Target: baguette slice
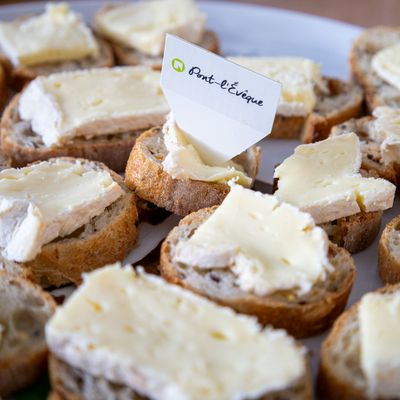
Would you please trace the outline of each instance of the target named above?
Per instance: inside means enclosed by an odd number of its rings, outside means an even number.
[[[360,112],[362,104],[362,90],[356,85],[332,78],[323,78],[330,93],[319,93],[317,97],[317,104],[313,111],[308,117],[296,116],[287,117],[279,114],[276,116],[272,132],[268,137],[273,138],[296,139],[301,138],[303,142],[309,143],[322,140],[328,137],[331,127],[345,121],[350,118],[358,116]]]
[[[123,260],[136,243],[138,232],[138,215],[135,195],[124,185],[121,177],[101,163],[83,160],[95,169],[106,169],[112,177],[123,189],[125,194],[112,204],[100,215],[94,218],[88,223],[66,237],[58,238],[43,246],[41,251],[33,260],[23,263],[17,263],[22,267],[28,269],[32,275],[32,279],[43,287],[61,286],[69,283],[80,284],[82,273],[90,271],[110,263]]]
[[[400,215],[390,221],[383,230],[379,243],[378,252],[378,269],[380,277],[385,284],[394,284],[400,282]]]
[[[400,90],[382,80],[372,69],[371,62],[374,55],[381,50],[400,41],[400,28],[387,27],[383,26],[379,26],[364,31],[354,43],[350,55],[350,62],[352,74],[355,79],[363,88],[367,105],[370,111],[379,106],[384,105],[398,107],[400,106]]]
[[[0,396],[8,396],[12,393],[29,385],[39,378],[46,368],[47,349],[44,334],[44,327],[47,321],[54,312],[57,305],[50,295],[23,277],[14,277],[4,271],[0,271],[0,325],[2,329],[0,337]]]
[[[137,140],[128,160],[125,177],[125,182],[128,187],[136,192],[139,197],[178,215],[183,216],[203,208],[220,204],[229,191],[229,185],[225,183],[218,183],[187,179],[175,179],[163,170],[162,164],[167,152],[162,136],[161,128],[153,128],[140,136]],[[260,160],[260,148],[253,147],[233,159],[238,163],[243,166],[245,171],[254,181],[257,174]]]
[[[70,365],[50,355],[49,362],[49,367],[50,377],[53,388],[51,400],[107,400],[111,399],[126,400],[147,400],[128,387],[110,382],[102,378],[96,377],[76,368],[71,367]],[[309,368],[306,375],[294,386],[287,389],[261,396],[253,400],[312,400],[311,376]]]
[[[317,384],[318,393],[321,399],[328,400],[365,400],[369,398],[366,393],[367,385],[366,379],[362,371],[360,361],[360,336],[358,318],[358,302],[351,307],[351,308],[341,315],[335,323],[329,335],[322,344],[320,356],[320,365]],[[400,289],[400,286],[387,286],[379,290],[380,293],[391,293]]]
[[[56,157],[69,157],[82,158],[102,162],[116,172],[123,172],[131,150],[137,138],[144,130],[127,132],[111,135],[103,135],[89,139],[83,138],[75,138],[62,146],[56,147],[49,147],[45,146],[40,136],[36,134],[32,131],[30,123],[20,119],[18,109],[20,94],[17,94],[12,100],[5,110],[1,122],[1,148],[4,156],[13,167],[22,167],[30,163],[40,160],[46,160]]]
[[[397,185],[398,166],[397,163],[392,163],[386,164],[383,162],[380,144],[375,138],[373,132],[374,127],[373,124],[374,118],[371,116],[367,116],[359,119],[351,119],[341,124],[334,126],[331,131],[330,136],[338,136],[349,132],[353,132],[360,138],[360,147],[362,155],[362,160],[361,171],[370,176],[384,178]]]
[[[103,39],[109,43],[114,53],[118,65],[144,65],[149,66],[156,70],[161,70],[163,57],[157,56],[150,56],[141,52],[124,45],[111,40],[103,36]],[[218,37],[215,32],[206,29],[202,41],[198,45],[209,51],[219,54],[220,50],[220,46]],[[96,20],[98,16],[114,8],[118,7],[118,4],[107,4],[97,12],[94,18],[94,28],[96,31]],[[98,37],[103,35],[99,32],[97,32]]]
[[[296,338],[307,337],[321,332],[331,325],[344,308],[351,290],[355,277],[355,264],[347,251],[331,243],[329,250],[329,260],[335,268],[325,281],[316,283],[310,292],[298,297],[294,292],[289,290],[281,291],[262,297],[241,290],[234,282],[235,277],[229,268],[203,271],[173,261],[174,252],[178,243],[187,240],[200,225],[215,211],[216,206],[198,211],[184,218],[177,227],[172,230],[163,243],[161,248],[160,271],[162,276],[168,281],[180,285],[222,305],[228,306],[240,313],[256,316],[261,324],[269,324],[277,328],[283,328]]]
[[[49,75],[54,73],[72,71],[84,69],[107,67],[112,67],[114,64],[114,56],[111,47],[107,42],[100,38],[96,38],[99,46],[99,53],[96,57],[90,56],[80,59],[47,63],[38,64],[33,66],[18,66],[12,69],[11,74],[11,80],[13,85],[16,90],[21,90],[28,82],[41,75]]]

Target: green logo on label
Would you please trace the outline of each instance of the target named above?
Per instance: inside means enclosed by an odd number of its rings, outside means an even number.
[[[183,72],[185,69],[185,64],[182,60],[178,58],[174,58],[172,61],[172,65],[173,69],[177,72]]]

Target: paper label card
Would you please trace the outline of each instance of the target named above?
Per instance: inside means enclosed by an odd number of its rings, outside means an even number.
[[[204,161],[213,165],[227,161],[244,151],[260,140],[271,132],[280,96],[280,84],[266,77],[251,71],[234,63],[174,36],[167,34],[161,77],[161,86],[178,125],[185,133]]]

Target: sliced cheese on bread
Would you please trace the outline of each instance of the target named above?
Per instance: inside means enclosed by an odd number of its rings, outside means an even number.
[[[243,291],[252,292],[260,296],[268,295],[278,290],[288,290],[293,289],[302,294],[309,292],[316,281],[325,279],[327,272],[333,270],[328,258],[328,239],[324,231],[316,226],[311,216],[290,205],[281,203],[275,196],[267,195],[234,185],[221,205],[193,234],[189,239],[179,243],[174,256],[174,261],[206,269],[231,267],[236,277],[236,283]]]
[[[19,103],[19,113],[22,120],[29,121],[34,132],[42,137],[44,143],[48,146],[57,146],[75,137],[91,137],[149,128],[163,123],[168,107],[159,85],[160,73],[145,67],[121,67],[88,70],[55,74],[45,77],[39,77],[30,83],[21,96]]]
[[[54,159],[49,161],[43,162],[19,169],[7,169],[0,172],[0,248],[3,256],[9,260],[23,262],[33,260],[41,250],[42,246],[58,237],[66,236],[87,223],[94,217],[101,214],[107,207],[123,195],[123,190],[113,179],[107,170],[96,169],[93,165],[77,160]]]
[[[82,285],[57,312],[46,327],[47,342],[52,353],[58,358],[83,371],[129,387],[139,395],[154,399],[175,400],[181,399],[202,400],[237,400],[261,397],[267,393],[290,387],[305,375],[304,350],[283,331],[277,331],[270,328],[262,329],[253,318],[242,316],[154,276],[135,272],[132,268],[115,265],[98,270],[86,276]]]
[[[278,106],[278,114],[286,116],[306,116],[312,112],[316,104],[317,100],[316,89],[326,91],[325,85],[322,79],[319,65],[311,60],[302,58],[256,57],[230,57],[228,59],[240,65],[281,83],[282,87],[281,92],[280,104]]]
[[[166,156],[162,163],[163,168],[173,179],[189,179],[210,182],[216,182],[225,183],[233,179],[237,183],[247,187],[251,186],[253,180],[245,172],[243,167],[233,161],[229,161],[219,165],[209,165],[204,162],[196,149],[190,142],[175,121],[172,112],[163,127],[163,137],[167,152]]]
[[[71,11],[66,3],[53,3],[47,4],[46,13],[28,18],[23,18],[13,21],[0,23],[0,45],[3,51],[15,66],[22,65],[27,66],[57,61],[73,60],[91,56],[97,56],[99,50],[97,42],[89,28],[86,26],[81,16]]]
[[[370,293],[364,296],[359,305],[358,314],[360,329],[360,362],[362,370],[365,375],[367,383],[367,392],[371,398],[397,398],[400,392],[400,348],[398,344],[400,333],[400,293],[397,291],[386,293]]]
[[[317,223],[329,222],[344,217],[356,214],[362,211],[369,212],[384,210],[392,207],[396,188],[393,184],[383,179],[367,178],[361,176],[359,172],[361,164],[361,151],[358,137],[353,133],[343,135],[330,138],[316,143],[298,146],[295,150],[294,154],[285,160],[276,168],[274,177],[278,179],[278,189],[275,194],[282,201],[290,203],[311,214]]]
[[[163,54],[165,39],[165,35],[169,33],[194,43],[199,43],[203,37],[205,21],[205,17],[198,8],[194,0],[147,0],[143,1],[122,4],[110,7],[98,13],[95,19],[95,24],[97,31],[105,37],[150,56],[159,56]]]
[[[385,47],[374,55],[371,62],[372,70],[382,79],[399,90],[400,90],[400,43],[395,43],[395,44]]]

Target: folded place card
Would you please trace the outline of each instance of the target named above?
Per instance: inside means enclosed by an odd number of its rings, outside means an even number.
[[[271,132],[280,96],[280,84],[266,77],[251,71],[190,43],[171,35],[167,35],[161,77],[161,86],[179,127],[186,133],[188,139],[194,146],[204,161],[212,165],[221,163],[231,159],[253,145]]]

